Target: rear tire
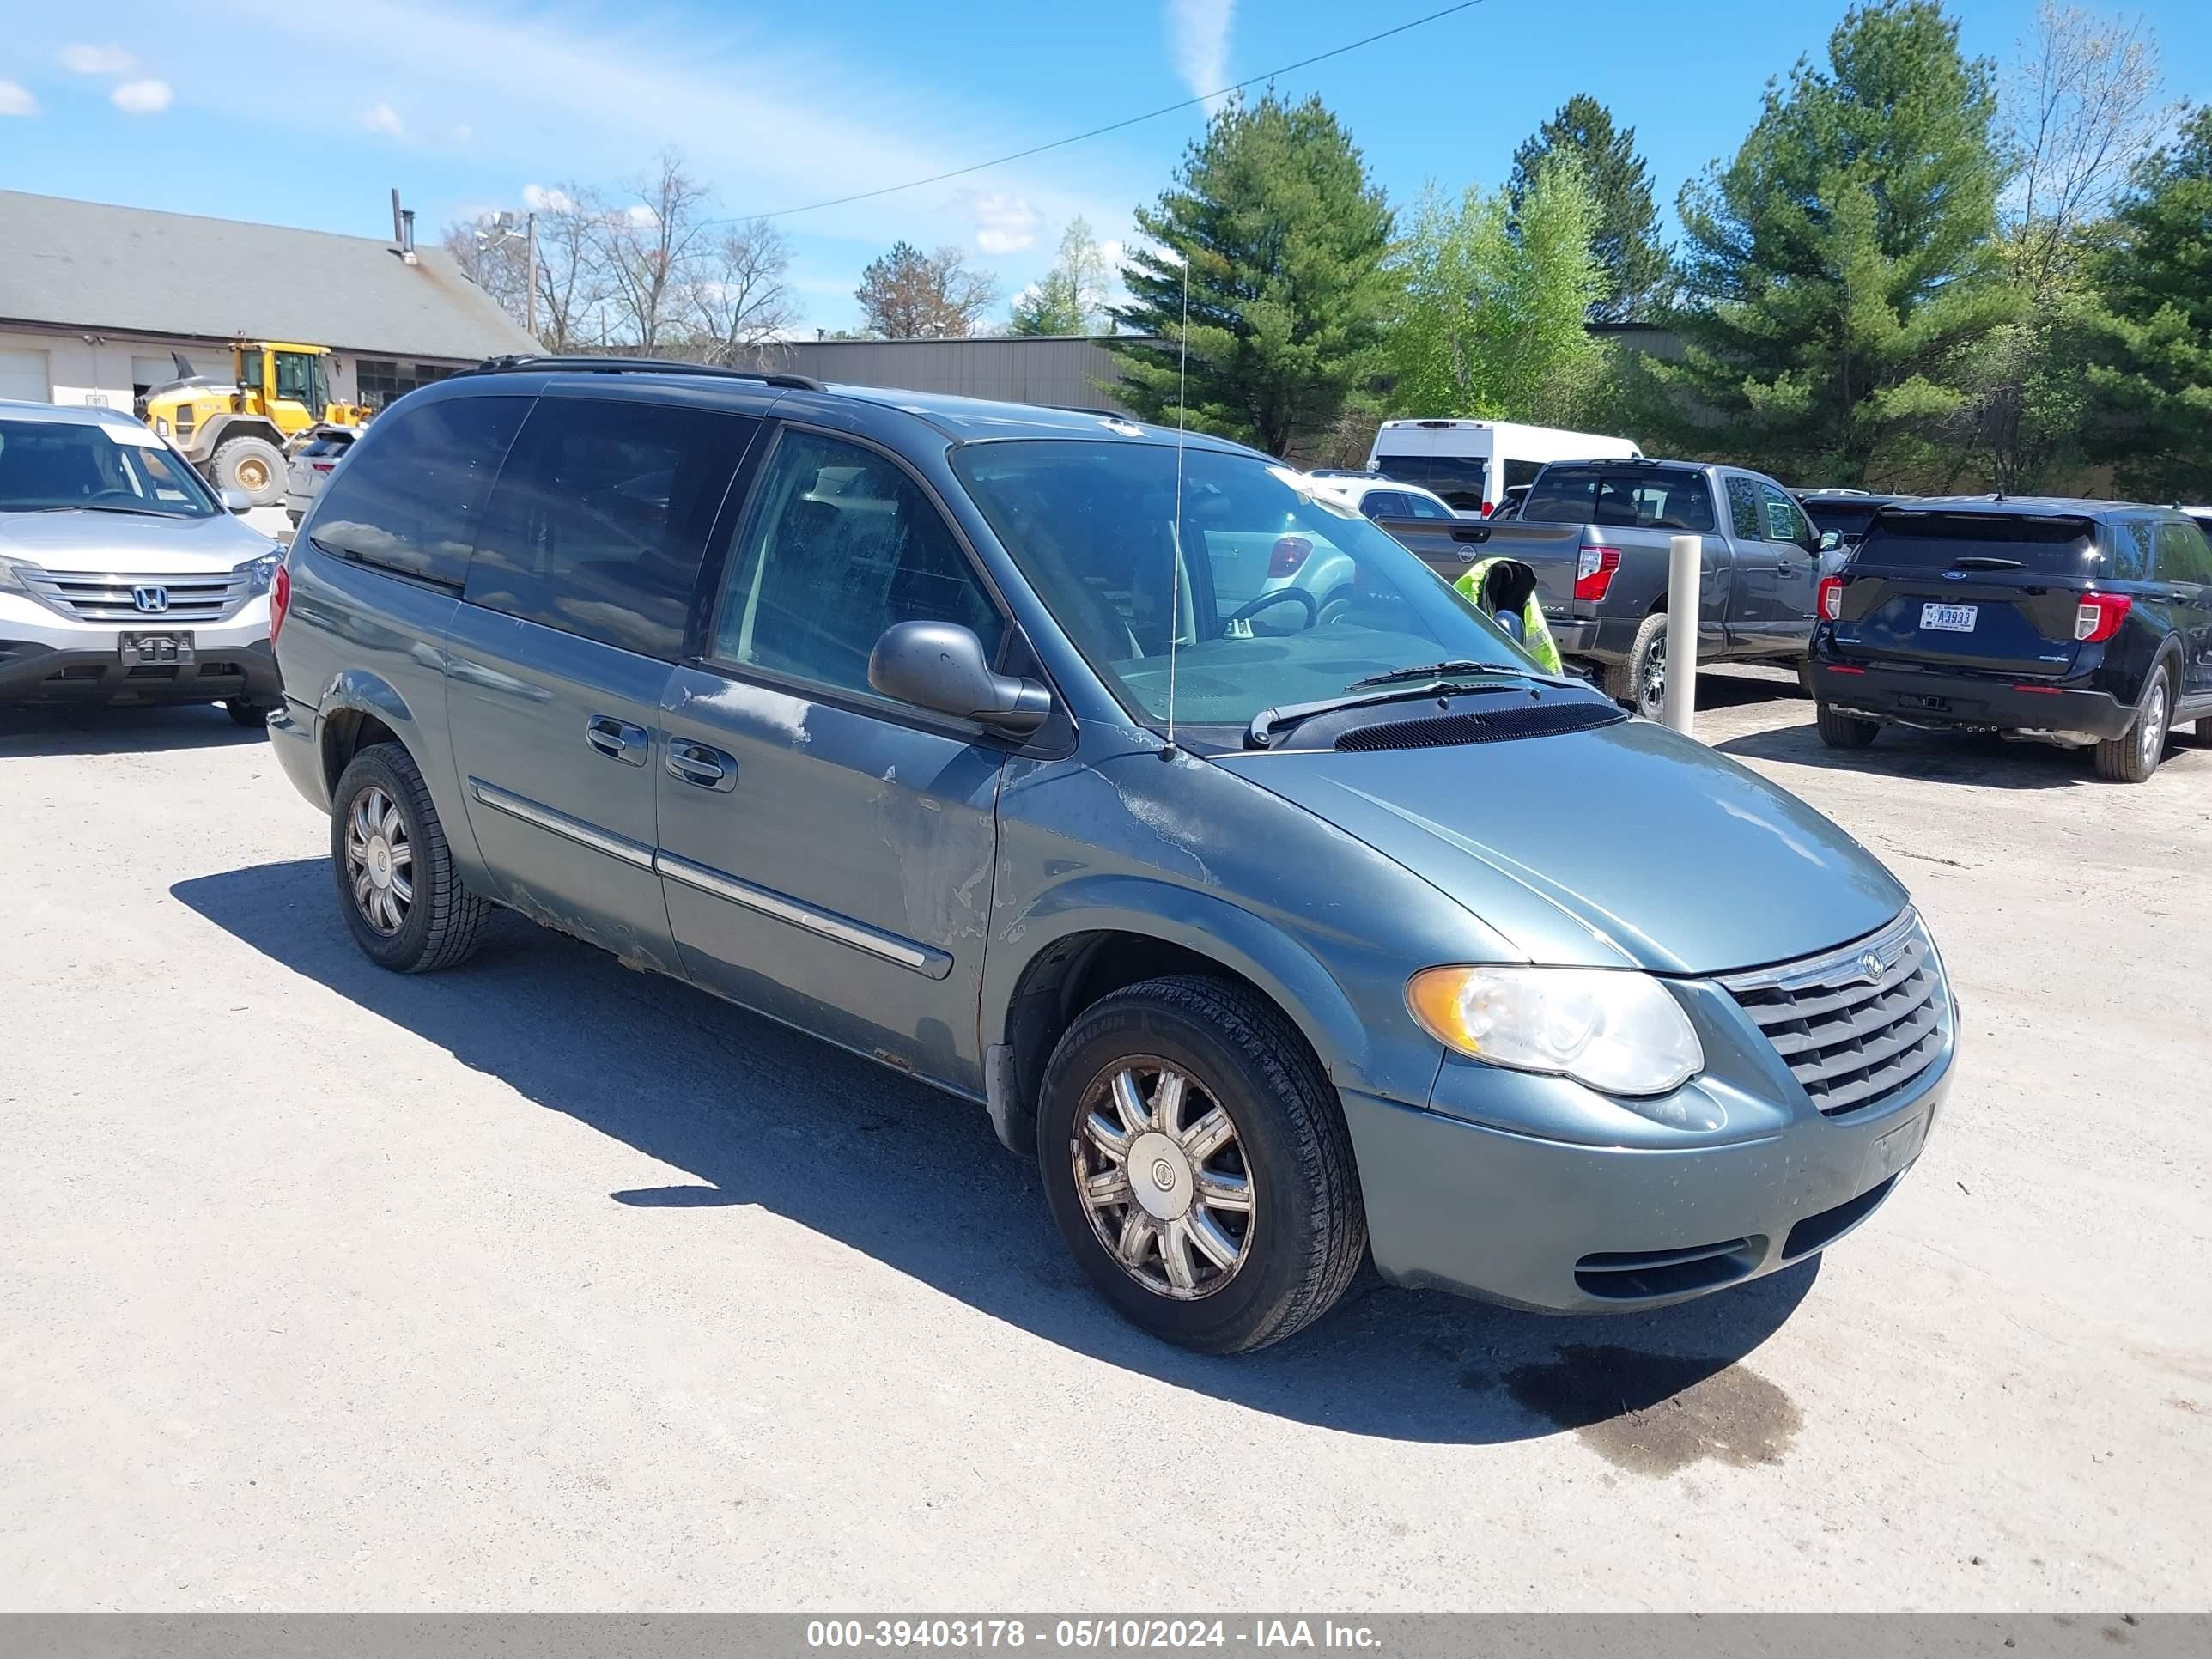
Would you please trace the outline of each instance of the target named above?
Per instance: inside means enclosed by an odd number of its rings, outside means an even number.
[[[2199,744],[2212,746],[2212,715],[2195,720],[2192,729],[2194,739]]]
[[[256,507],[274,505],[281,501],[285,491],[286,463],[280,449],[263,438],[242,434],[222,441],[214,451],[210,465],[218,488],[235,488],[244,491]]]
[[[1143,981],[1112,994],[1082,1012],[1055,1047],[1042,1079],[1038,1127],[1038,1163],[1049,1205],[1072,1252],[1100,1292],[1133,1323],[1160,1338],[1206,1352],[1244,1352],[1286,1338],[1325,1314],[1352,1281],[1366,1250],[1366,1225],[1342,1106],[1296,1026],[1276,1007],[1247,988],[1198,975]],[[1165,1079],[1180,1077],[1170,1098]]]
[[[265,726],[268,716],[273,710],[273,705],[262,703],[244,698],[233,698],[225,702],[224,707],[232,721],[241,727],[256,728]]]
[[[339,903],[357,944],[374,963],[399,973],[432,972],[454,966],[473,953],[495,907],[462,885],[428,787],[410,756],[398,743],[381,743],[361,749],[349,763],[334,790],[331,840],[334,880]]]
[[[2095,750],[2096,770],[2106,781],[2137,784],[2148,781],[2160,765],[2170,726],[2172,698],[2167,669],[2161,665],[2154,673],[2135,720],[2122,736],[2098,743]]]
[[[1873,742],[1880,729],[1880,722],[1845,712],[1824,702],[1816,704],[1816,726],[1826,746],[1839,750],[1863,750]]]
[[[1607,697],[1655,721],[1663,715],[1667,613],[1661,610],[1646,617],[1638,628],[1625,660],[1604,666],[1602,687]]]

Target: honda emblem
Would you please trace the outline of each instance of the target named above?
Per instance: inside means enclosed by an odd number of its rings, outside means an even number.
[[[164,586],[149,585],[134,586],[131,591],[132,602],[138,611],[149,614],[160,614],[167,611],[170,605],[169,593]]]

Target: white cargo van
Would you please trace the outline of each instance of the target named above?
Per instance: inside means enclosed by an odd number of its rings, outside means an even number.
[[[1486,515],[1504,500],[1508,490],[1529,484],[1542,466],[1552,461],[1641,457],[1640,447],[1628,439],[1509,422],[1454,419],[1407,419],[1383,422],[1377,433],[1366,467],[1400,483],[1420,485],[1442,496],[1456,512],[1473,516]]]

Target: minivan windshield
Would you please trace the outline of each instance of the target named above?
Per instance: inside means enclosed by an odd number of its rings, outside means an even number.
[[[204,486],[167,447],[143,429],[59,421],[0,419],[0,513],[74,510],[106,511],[179,518],[204,518],[220,510]]]
[[[1399,542],[1350,509],[1309,493],[1304,476],[1259,457],[1191,448],[1182,454],[1182,568],[1175,554],[1177,452],[1172,446],[1060,440],[973,442],[957,452],[953,464],[1001,542],[1079,651],[1135,718],[1157,724],[1168,720],[1171,676],[1177,726],[1243,727],[1261,711],[1339,696],[1373,677],[1443,662],[1483,665],[1509,672],[1535,672],[1534,662],[1473,604],[1453,591]]]

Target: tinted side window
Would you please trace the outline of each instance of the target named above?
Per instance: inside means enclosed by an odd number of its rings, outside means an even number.
[[[1533,484],[1543,468],[1544,463],[1522,459],[1507,459],[1503,463],[1503,489],[1507,489]]]
[[[2212,583],[2212,546],[2209,546],[2203,533],[2193,525],[2167,520],[2158,525],[2157,568],[2159,575],[2166,580],[2201,584]]]
[[[1453,515],[1442,503],[1425,495],[1409,494],[1402,497],[1407,516],[1418,520],[1449,520]]]
[[[935,507],[901,468],[872,450],[817,434],[787,430],[779,441],[757,493],[757,502],[729,561],[718,606],[712,655],[732,664],[753,665],[842,690],[868,694],[867,662],[878,639],[895,623],[914,620],[955,622],[973,629],[994,659],[1005,628],[1001,617]]]
[[[459,589],[465,581],[485,500],[532,400],[525,397],[486,395],[452,398],[397,409],[382,415],[344,467],[332,475],[312,523],[312,540],[326,552]]]
[[[1388,518],[1401,518],[1407,515],[1407,497],[1397,492],[1385,491],[1370,491],[1361,500],[1362,514],[1370,520],[1381,520]]]
[[[2154,566],[2154,550],[2159,528],[2154,522],[2144,520],[2128,520],[2109,527],[2105,557],[2106,567],[2103,574],[2108,580],[2134,581],[2149,580]]]
[[[550,397],[538,402],[517,441],[488,508],[465,595],[470,603],[641,654],[672,659],[681,652],[685,619],[710,531],[738,462],[760,422],[750,416],[702,409]]]
[[[1732,531],[1736,538],[1753,540],[1763,539],[1759,512],[1758,487],[1752,479],[1729,474],[1726,479]]]
[[[1376,468],[1394,481],[1419,485],[1435,492],[1456,510],[1477,511],[1489,500],[1487,462],[1482,458],[1437,455],[1383,454],[1376,459]]]
[[[1771,483],[1762,483],[1758,486],[1764,538],[1771,542],[1794,544],[1810,550],[1818,542],[1798,502]]]

